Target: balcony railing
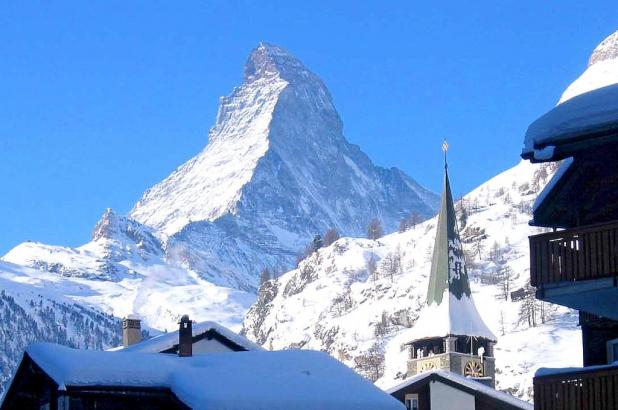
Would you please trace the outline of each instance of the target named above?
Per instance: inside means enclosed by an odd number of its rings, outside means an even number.
[[[618,275],[618,221],[607,224],[596,225],[535,235],[530,237],[530,250],[531,284],[536,287],[563,282],[579,281],[611,277]]]
[[[535,410],[614,410],[618,409],[618,367],[613,367],[583,369],[571,372],[562,372],[558,374],[540,376],[534,377],[534,396]]]

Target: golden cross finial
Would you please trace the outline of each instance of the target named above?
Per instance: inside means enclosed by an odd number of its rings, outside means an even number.
[[[448,143],[446,139],[445,138],[442,144],[442,149],[444,153],[444,157],[445,169],[447,166],[447,152],[449,147]]]

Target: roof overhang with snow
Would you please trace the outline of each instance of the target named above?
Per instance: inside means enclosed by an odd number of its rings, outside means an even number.
[[[194,410],[209,409],[243,410],[258,408],[266,408],[274,410],[301,409],[350,409],[403,410],[403,405],[343,364],[325,353],[307,350],[261,351],[213,354],[189,357],[154,353],[124,353],[73,349],[55,344],[39,343],[27,347],[23,361],[30,360],[54,382],[58,389],[95,387],[108,388],[167,389],[183,403]],[[7,396],[14,394],[21,384],[19,370],[11,384]]]
[[[397,398],[403,398],[406,393],[415,392],[419,391],[427,386],[430,382],[439,382],[447,385],[475,396],[476,400],[490,404],[488,408],[520,410],[533,410],[533,405],[467,377],[462,376],[449,371],[437,369],[421,373],[411,377],[399,384],[385,391]]]
[[[522,157],[533,162],[543,162],[560,160],[575,155],[581,151],[594,149],[609,143],[618,143],[618,84],[614,84],[579,95],[558,105],[530,125],[526,133]]]
[[[618,166],[618,142],[608,145],[599,150],[582,152],[574,157],[565,159],[558,170],[547,185],[539,195],[533,207],[533,219],[529,224],[537,226],[567,229],[618,220]]]

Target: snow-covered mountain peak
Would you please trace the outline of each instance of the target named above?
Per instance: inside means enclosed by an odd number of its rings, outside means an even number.
[[[589,67],[597,63],[602,61],[618,59],[618,30],[610,35],[601,42],[594,50],[589,60]]]
[[[283,48],[266,42],[260,42],[256,48],[252,50],[245,65],[244,72],[245,83],[250,83],[260,78],[274,76],[279,76],[284,79],[290,81],[301,78],[304,76],[312,75],[302,62]]]
[[[604,39],[594,50],[589,60],[588,66],[582,75],[569,85],[562,95],[558,103],[562,103],[578,95],[603,87],[618,83],[618,30]]]
[[[379,218],[388,232],[396,229],[400,220],[414,212],[423,218],[432,215],[437,206],[437,197],[396,168],[386,169],[374,165],[360,149],[347,141],[343,133],[343,125],[324,83],[295,57],[280,47],[261,42],[251,53],[245,67],[245,81],[227,97],[222,98],[215,126],[210,131],[208,145],[202,152],[178,168],[168,177],[148,190],[131,211],[130,218],[159,230],[165,239],[166,254],[219,284],[254,290],[259,269],[264,266],[289,268],[301,250],[314,235],[336,227],[342,234],[362,235],[373,218]]]
[[[120,233],[121,229],[120,224],[121,222],[119,217],[111,208],[107,208],[104,212],[101,218],[94,227],[92,235],[92,240],[95,241],[102,238],[112,238],[116,236]]]

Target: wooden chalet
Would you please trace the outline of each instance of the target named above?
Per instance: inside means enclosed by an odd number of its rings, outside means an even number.
[[[562,103],[529,126],[522,157],[533,162],[562,161],[558,171],[534,204],[532,226],[553,228],[551,232],[530,236],[530,282],[536,289],[536,298],[578,310],[582,332],[584,369],[540,370],[534,380],[535,409],[618,409],[618,364],[612,364],[618,360],[618,85],[612,85],[580,95]]]
[[[73,410],[77,409],[120,410],[164,410],[214,410],[218,409],[237,410],[267,409],[274,410],[357,410],[362,409],[385,410],[403,410],[403,405],[338,361],[325,353],[306,350],[264,351],[247,351],[235,353],[216,353],[185,357],[170,354],[81,350],[48,343],[40,343],[29,346],[0,406],[0,410]]]

